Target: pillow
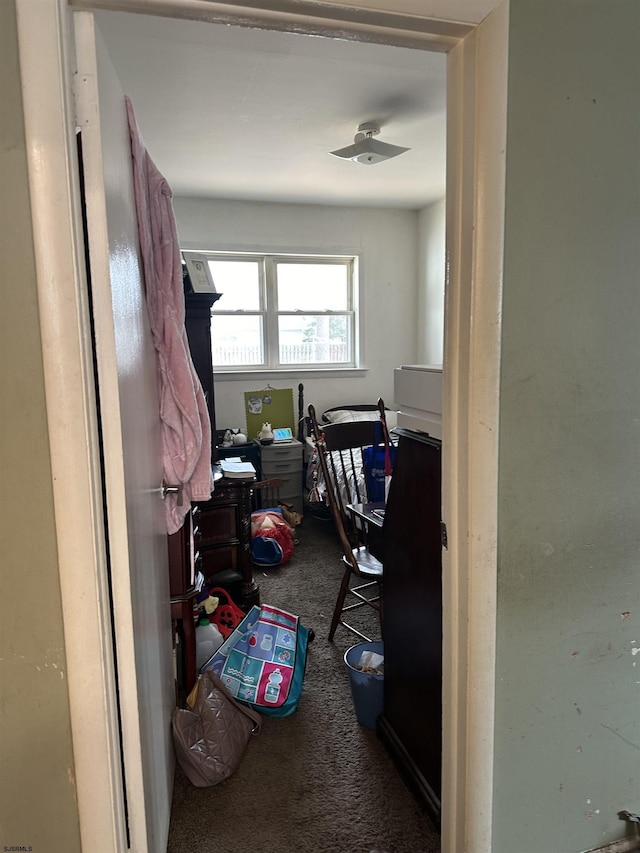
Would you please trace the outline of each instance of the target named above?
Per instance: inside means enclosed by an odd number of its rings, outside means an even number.
[[[385,411],[385,418],[387,425],[388,430],[391,430],[397,427],[397,411]]]
[[[335,410],[325,412],[322,417],[325,422],[332,423],[340,423],[352,421],[374,421],[379,419],[379,411],[375,409],[365,411],[345,410]],[[393,411],[386,411],[385,416],[388,429],[391,430],[397,426],[397,413]]]
[[[323,414],[323,420],[329,423],[339,423],[357,421],[374,421],[378,419],[379,415],[378,410],[360,411],[346,410],[338,410],[328,411]]]

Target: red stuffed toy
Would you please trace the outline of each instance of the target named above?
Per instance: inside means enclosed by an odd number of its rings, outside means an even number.
[[[282,557],[277,565],[285,565],[290,559],[294,550],[293,529],[279,512],[269,511],[256,511],[251,514],[251,526],[252,538],[271,538],[276,540],[282,552]]]

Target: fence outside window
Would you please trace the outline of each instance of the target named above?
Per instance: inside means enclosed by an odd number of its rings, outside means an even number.
[[[317,342],[310,343],[280,345],[280,362],[284,364],[316,364],[320,362],[342,364],[348,359],[348,349],[346,343],[334,342],[323,343]],[[256,365],[261,363],[261,350],[260,346],[226,344],[221,346],[212,345],[212,358],[215,365],[231,366],[236,365]]]

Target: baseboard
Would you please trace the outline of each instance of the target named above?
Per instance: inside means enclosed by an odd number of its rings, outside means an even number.
[[[377,729],[378,736],[385,746],[394,763],[416,798],[424,807],[435,826],[439,832],[441,825],[441,801],[424,777],[408,752],[383,714],[378,718]]]
[[[640,837],[636,836],[613,842],[603,846],[591,849],[585,853],[633,853],[640,850]]]

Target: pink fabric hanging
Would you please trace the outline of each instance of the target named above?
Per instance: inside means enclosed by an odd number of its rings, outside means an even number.
[[[203,390],[192,361],[186,334],[182,268],[177,231],[171,202],[172,194],[170,187],[149,156],[136,123],[133,107],[129,99],[125,97],[132,151],[135,198],[148,312],[157,358],[164,475],[167,485],[182,485],[182,505],[178,505],[178,496],[169,493],[165,500],[167,531],[172,534],[181,528],[192,501],[208,500],[213,490],[211,463],[211,426]]]

